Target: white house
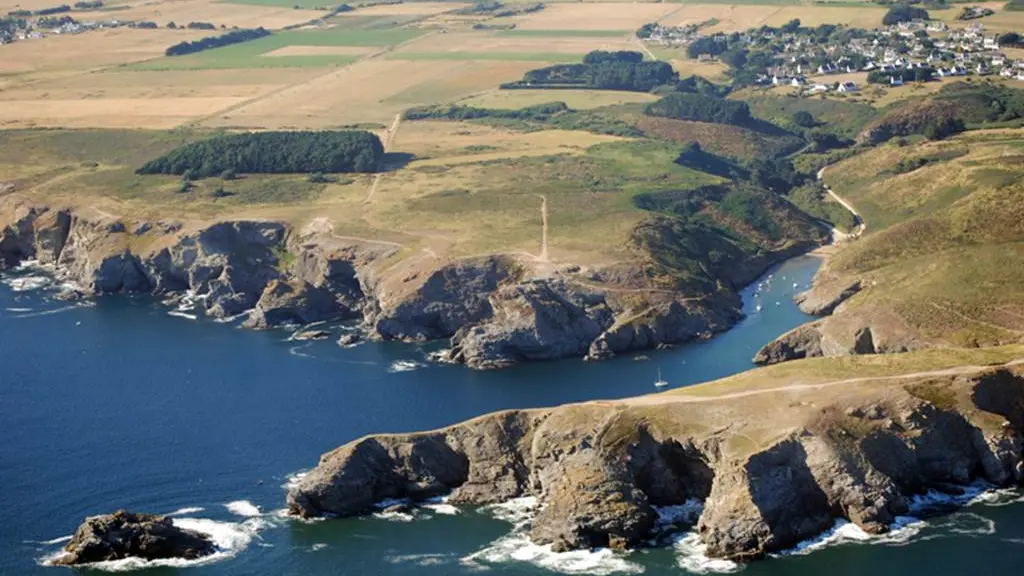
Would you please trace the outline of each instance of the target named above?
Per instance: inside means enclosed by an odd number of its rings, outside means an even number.
[[[843,82],[839,84],[838,91],[844,93],[848,93],[857,92],[859,89],[854,82],[846,81],[848,82]]]
[[[893,86],[902,86],[904,85],[904,81],[901,77],[897,76],[893,76],[891,77],[890,78],[890,85]]]

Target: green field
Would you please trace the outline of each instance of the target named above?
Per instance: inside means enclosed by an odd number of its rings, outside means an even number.
[[[342,30],[329,29],[310,31],[285,31],[251,41],[209,50],[186,56],[164,57],[132,65],[133,70],[175,70],[294,67],[300,66],[317,67],[338,66],[350,63],[360,56],[351,54],[295,56],[264,56],[269,52],[291,46],[334,47],[359,47],[382,48],[404,42],[422,35],[426,31],[401,29],[381,30]]]

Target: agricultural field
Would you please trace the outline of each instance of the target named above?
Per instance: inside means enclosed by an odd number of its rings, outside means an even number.
[[[292,86],[215,117],[203,124],[212,127],[299,128],[321,128],[363,123],[390,124],[395,115],[414,105],[447,102],[493,88],[501,83],[518,78],[526,71],[537,66],[537,62],[515,61],[407,60],[373,59],[364,60],[304,83]]]
[[[660,19],[669,14],[684,9],[678,5],[646,3],[597,2],[599,3],[561,4],[554,4],[540,11],[506,18],[500,18],[489,21],[497,25],[508,25],[515,24],[517,30],[548,30],[552,31],[569,30],[634,30],[646,23]]]
[[[823,23],[840,24],[868,28],[879,26],[887,8],[867,2],[857,6],[791,5],[799,3],[758,4],[760,3],[723,2],[723,3],[702,3],[688,4],[657,21],[663,25],[676,26],[713,22],[706,30],[710,32],[727,32],[740,31],[764,25],[779,26],[795,18],[799,18],[804,26],[816,26]]]
[[[169,21],[183,26],[190,22],[209,22],[217,26],[252,28],[261,26],[270,29],[279,29],[287,26],[299,24],[321,17],[324,12],[316,10],[295,9],[290,5],[281,5],[219,2],[211,0],[179,0],[160,2],[148,2],[140,0],[131,0],[118,5],[128,7],[110,13],[110,17],[135,21],[148,20],[164,27]],[[56,1],[50,5],[61,3]]]
[[[582,110],[627,103],[644,103],[656,100],[655,96],[645,93],[617,91],[577,90],[560,90],[555,94],[548,90],[494,90],[460,100],[459,104],[483,108],[516,109],[557,101],[565,102],[570,108]]]

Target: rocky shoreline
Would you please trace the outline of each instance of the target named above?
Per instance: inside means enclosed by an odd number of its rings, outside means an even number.
[[[399,255],[401,248],[390,243],[336,236],[324,221],[298,230],[276,221],[241,220],[212,223],[134,222],[87,210],[54,209],[11,195],[0,199],[0,270],[31,259],[54,268],[62,280],[78,285],[81,297],[122,292],[196,296],[207,316],[224,319],[246,314],[245,326],[257,329],[331,321],[357,321],[368,339],[414,341],[452,339],[448,360],[477,369],[499,368],[522,362],[573,357],[595,359],[682,343],[726,330],[742,317],[737,290],[773,264],[813,248],[814,242],[797,243],[737,263],[729,271],[727,281],[711,293],[685,294],[652,286],[633,270],[593,269],[565,266],[553,273],[519,257],[496,255],[444,261]]]
[[[752,394],[697,398],[671,393],[613,402],[592,402],[549,409],[498,412],[433,432],[366,436],[322,456],[319,465],[288,491],[289,512],[302,517],[362,515],[384,499],[407,498],[417,502],[448,493],[450,503],[483,505],[531,495],[539,501],[530,539],[558,551],[604,547],[624,549],[644,546],[660,530],[656,507],[703,502],[696,529],[710,556],[743,562],[790,548],[831,528],[837,520],[848,520],[869,534],[886,533],[918,496],[931,489],[956,495],[979,480],[998,487],[1019,485],[1024,477],[1024,368],[1013,365],[864,381],[855,386],[799,385]],[[776,407],[769,416],[763,409],[764,404]]]

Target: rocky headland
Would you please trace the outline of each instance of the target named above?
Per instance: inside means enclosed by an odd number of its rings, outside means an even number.
[[[1000,367],[974,367],[829,381],[807,375],[783,379],[754,371],[737,380],[614,402],[591,402],[549,409],[501,411],[433,432],[362,437],[322,456],[317,466],[287,493],[289,512],[302,517],[349,516],[368,513],[383,499],[404,498],[418,501],[448,493],[450,503],[481,505],[532,495],[539,502],[530,538],[557,551],[598,547],[629,548],[645,545],[658,529],[656,507],[702,501],[703,509],[696,528],[710,556],[746,561],[791,547],[832,527],[837,519],[847,519],[873,535],[888,531],[898,516],[906,514],[915,496],[933,490],[955,494],[979,479],[996,486],[1019,485],[1024,477],[1024,371],[1017,361]]]
[[[64,549],[62,554],[52,561],[58,565],[75,565],[132,558],[151,560],[176,558],[197,559],[214,553],[217,549],[207,536],[197,532],[176,527],[170,518],[162,516],[129,512],[120,510],[112,514],[88,517],[80,526]]]
[[[277,221],[235,220],[215,222],[133,221],[90,209],[58,209],[11,194],[0,199],[0,269],[31,260],[53,267],[59,277],[86,296],[126,292],[194,296],[209,317],[226,318],[247,314],[243,325],[257,329],[331,321],[357,321],[370,339],[415,341],[451,339],[449,359],[478,369],[504,367],[518,362],[573,357],[595,359],[689,341],[727,329],[741,317],[738,290],[774,263],[824,242],[824,232],[812,226],[755,254],[735,253],[705,277],[686,285],[661,285],[650,271],[656,266],[661,277],[674,273],[658,261],[672,259],[640,241],[635,247],[637,265],[594,268],[536,262],[522,256],[497,254],[460,259],[420,258],[403,253],[397,244],[334,235],[331,225],[322,220],[298,229]],[[656,222],[647,225],[646,234],[660,233]]]

